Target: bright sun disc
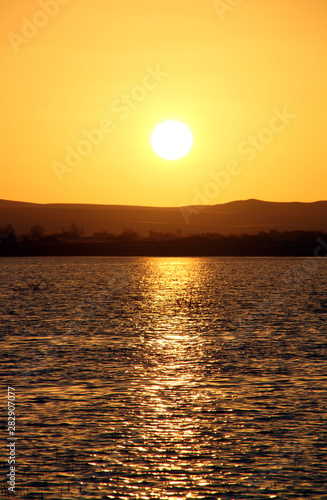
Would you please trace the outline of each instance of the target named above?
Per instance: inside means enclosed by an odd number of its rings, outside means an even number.
[[[187,126],[180,122],[176,121],[167,121],[158,125],[152,133],[151,142],[152,147],[156,154],[165,159],[170,160],[176,160],[186,155],[191,149],[193,140],[192,135]]]

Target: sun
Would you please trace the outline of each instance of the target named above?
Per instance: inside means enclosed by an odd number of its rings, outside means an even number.
[[[178,121],[170,120],[157,125],[152,134],[151,139],[151,145],[156,154],[167,160],[176,160],[185,156],[191,149],[193,141],[192,135],[188,127],[184,124]]]

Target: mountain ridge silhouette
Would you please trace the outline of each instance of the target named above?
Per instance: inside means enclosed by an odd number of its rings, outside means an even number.
[[[209,232],[224,234],[255,234],[261,231],[278,230],[278,231],[307,230],[327,231],[327,199],[313,202],[273,202],[254,199],[238,200],[220,204],[195,206],[191,205],[179,207],[167,207],[70,203],[47,203],[43,204],[0,199],[0,227],[10,223],[15,227],[17,234],[25,234],[35,223],[43,226],[48,234],[57,233],[74,222],[83,227],[86,235],[90,235],[94,232],[106,230],[116,235],[128,227],[145,236],[149,231],[172,232],[179,230],[184,234],[192,234]]]

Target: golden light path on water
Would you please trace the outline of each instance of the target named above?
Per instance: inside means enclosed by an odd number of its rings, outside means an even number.
[[[196,266],[192,260],[182,259],[175,260],[156,259],[151,264],[151,283],[144,300],[153,314],[149,315],[148,325],[142,325],[140,338],[144,348],[144,356],[141,364],[134,366],[135,379],[131,388],[137,409],[128,425],[135,426],[135,421],[142,430],[143,443],[139,450],[139,456],[144,458],[139,465],[133,464],[139,472],[150,472],[158,483],[157,489],[152,485],[143,489],[139,494],[143,498],[152,498],[157,492],[158,498],[177,500],[188,498],[197,498],[201,489],[208,494],[217,494],[217,488],[207,476],[211,472],[219,450],[210,449],[211,445],[203,418],[204,408],[210,406],[211,397],[210,393],[214,392],[216,397],[224,397],[223,391],[215,387],[209,387],[204,372],[206,363],[204,346],[205,340],[201,332],[201,326],[197,318],[197,329],[190,326],[190,312],[196,312],[199,306],[197,291],[205,276],[195,275]],[[135,484],[128,484],[131,490],[135,489]],[[190,491],[191,484],[194,492]]]

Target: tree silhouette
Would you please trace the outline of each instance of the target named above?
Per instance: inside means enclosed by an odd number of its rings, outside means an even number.
[[[118,237],[119,240],[122,241],[135,241],[139,239],[139,234],[135,231],[131,229],[124,229],[124,230]]]
[[[15,236],[16,233],[14,227],[10,224],[8,224],[4,226],[0,226],[0,233],[11,234]]]
[[[46,233],[44,227],[38,224],[36,224],[31,227],[30,232],[31,238],[34,240],[38,240],[46,235]]]
[[[79,225],[75,223],[73,221],[69,227],[69,232],[71,236],[75,238],[79,238],[84,234],[84,230],[82,226],[77,226]]]

